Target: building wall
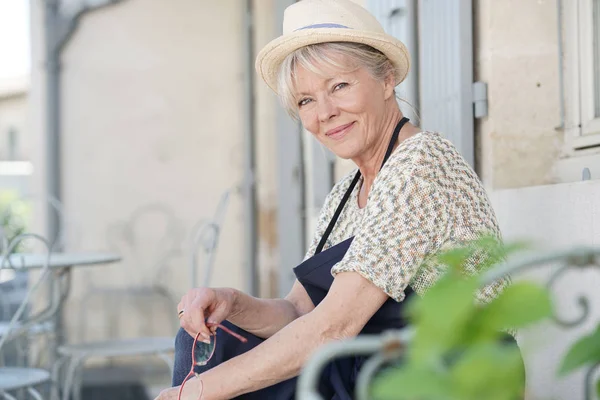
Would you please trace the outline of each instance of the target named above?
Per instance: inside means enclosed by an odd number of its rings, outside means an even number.
[[[564,161],[564,136],[561,126],[560,109],[559,42],[557,1],[516,1],[473,0],[474,68],[475,80],[486,82],[488,86],[488,116],[476,121],[476,167],[486,186],[491,189],[515,188],[578,180],[581,174],[581,163],[572,160]],[[338,161],[336,173],[338,178],[354,168],[350,161]],[[365,1],[356,1],[364,5]]]
[[[530,249],[536,251],[539,255],[564,251],[583,246],[598,246],[600,242],[600,182],[589,181],[494,191],[491,196],[506,243],[523,240],[530,242]],[[578,338],[593,331],[600,316],[600,297],[597,289],[600,284],[600,268],[596,267],[570,271],[560,278],[552,288],[554,306],[559,318],[566,321],[573,321],[583,314],[583,310],[578,304],[578,297],[583,296],[589,300],[590,307],[589,314],[580,325],[573,328],[562,328],[549,321],[522,331],[519,336],[527,369],[528,389],[531,399],[574,399],[583,398],[585,368],[565,378],[558,379],[556,373],[566,351]],[[559,265],[551,264],[513,275],[515,279],[526,279],[545,284]]]
[[[173,320],[175,306],[182,294],[190,287],[187,251],[187,236],[192,226],[202,218],[212,216],[223,191],[233,189],[232,198],[227,210],[211,285],[244,288],[244,220],[240,187],[243,175],[244,131],[244,16],[238,1],[200,2],[193,0],[130,0],[86,15],[64,52],[62,88],[62,196],[69,215],[70,250],[113,250],[123,255],[123,261],[114,265],[75,269],[66,315],[79,316],[65,319],[72,340],[100,338],[112,333],[124,336],[173,333],[176,325],[164,323]],[[136,224],[135,246],[123,234],[122,225],[129,223],[133,214],[145,206],[154,204],[167,208],[174,218],[173,230],[166,225],[164,213],[151,215]],[[171,293],[173,305],[155,295],[122,295],[127,288],[163,284]],[[166,235],[183,250],[168,259],[160,273],[156,270]],[[43,107],[43,71],[37,71],[34,107]],[[43,144],[43,124],[38,124],[36,133]],[[43,166],[44,155],[40,152],[35,161]],[[40,19],[39,8],[32,13]],[[32,35],[39,41],[42,32]],[[38,46],[37,59],[43,54]],[[37,183],[43,188],[41,176]]]
[[[554,183],[553,168],[559,157],[563,141],[563,134],[559,127],[560,123],[559,61],[558,52],[557,9],[556,0],[542,1],[508,1],[474,0],[474,25],[475,79],[488,83],[489,116],[478,121],[476,128],[478,143],[477,155],[479,171],[486,185],[494,189],[511,188]]]

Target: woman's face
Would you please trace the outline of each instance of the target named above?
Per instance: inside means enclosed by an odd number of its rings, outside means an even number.
[[[389,107],[386,103],[393,95],[394,83],[392,77],[385,82],[374,79],[365,68],[359,68],[351,72],[342,72],[331,70],[326,70],[325,77],[298,66],[295,90],[299,116],[303,125],[315,138],[339,157],[346,159],[356,159],[373,146],[382,132],[385,122],[385,114],[389,111]]]

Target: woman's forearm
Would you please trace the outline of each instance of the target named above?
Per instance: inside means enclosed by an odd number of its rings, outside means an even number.
[[[264,388],[298,375],[302,367],[313,353],[322,345],[328,342],[352,337],[358,334],[367,322],[388,298],[385,293],[357,273],[341,273],[335,279],[326,298],[315,308],[292,321],[258,346],[244,353],[214,367],[200,375],[189,388],[190,399],[195,399],[198,395],[200,386],[203,387],[203,400],[221,399],[228,399]]]
[[[316,313],[310,313],[294,320],[258,347],[219,365],[204,373],[199,377],[203,381],[204,391],[203,399],[221,399],[230,398],[261,389],[298,375],[302,367],[308,358],[320,345],[333,339],[342,338],[331,331],[325,332],[318,328],[328,325],[324,318],[319,318]]]
[[[234,306],[231,315],[226,319],[239,327],[261,338],[268,338],[277,332],[300,316],[296,308],[290,301],[283,299],[262,299],[253,297],[234,289]]]

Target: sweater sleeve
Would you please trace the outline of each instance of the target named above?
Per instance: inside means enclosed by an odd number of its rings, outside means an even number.
[[[437,182],[428,179],[429,174],[419,174],[417,169],[400,162],[394,162],[390,159],[392,165],[383,169],[375,180],[370,192],[362,222],[348,251],[343,259],[332,268],[332,275],[351,271],[359,273],[397,301],[401,301],[405,298],[404,291],[425,259],[438,251],[447,239],[449,222],[449,213]]]

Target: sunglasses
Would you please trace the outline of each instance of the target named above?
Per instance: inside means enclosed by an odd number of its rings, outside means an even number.
[[[183,381],[180,387],[178,395],[178,400],[181,400],[181,397],[185,383],[193,376],[199,376],[194,371],[194,366],[204,366],[209,362],[213,355],[215,350],[217,337],[216,333],[210,336],[210,342],[206,343],[198,340],[200,333],[195,336],[192,348],[192,365],[189,373]],[[208,328],[214,326],[224,331],[244,343],[246,343],[247,339],[240,335],[232,331],[228,328],[220,324],[215,324],[207,323]],[[203,385],[201,380],[201,388],[198,399],[202,399],[203,389]]]

